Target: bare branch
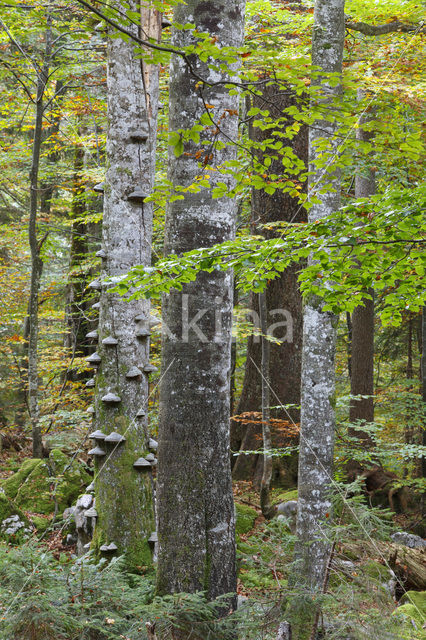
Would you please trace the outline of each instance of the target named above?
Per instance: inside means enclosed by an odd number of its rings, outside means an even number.
[[[396,32],[401,32],[408,33],[417,31],[420,32],[425,32],[425,25],[422,23],[416,25],[404,23],[398,20],[393,21],[382,25],[373,25],[363,22],[354,22],[347,18],[346,17],[345,25],[348,30],[356,31],[368,36],[378,36]]]

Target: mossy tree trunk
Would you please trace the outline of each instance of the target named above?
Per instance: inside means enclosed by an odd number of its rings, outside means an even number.
[[[229,453],[229,420],[231,323],[233,288],[232,275],[215,272],[200,274],[195,283],[184,286],[182,293],[171,293],[163,301],[163,353],[160,401],[158,490],[158,527],[159,549],[157,586],[159,593],[206,591],[209,598],[236,591],[234,511]],[[205,111],[205,103],[213,120],[220,123],[217,132],[214,126],[206,127],[200,136],[206,145],[192,141],[184,144],[184,154],[177,158],[171,150],[169,178],[175,186],[189,186],[203,173],[210,174],[213,187],[216,180],[227,181],[231,188],[232,181],[217,170],[225,161],[235,159],[236,149],[229,141],[237,139],[239,96],[231,95],[219,80],[225,80],[236,71],[220,72],[211,70],[194,55],[190,58],[197,75],[214,85],[200,83],[183,60],[175,55],[172,59],[170,75],[170,131],[193,127]],[[186,192],[183,199],[170,204],[167,211],[165,253],[178,253],[198,247],[209,246],[233,237],[237,207],[236,202],[228,197],[213,199],[211,189],[203,187],[199,193]],[[207,32],[222,46],[240,46],[242,42],[245,4],[243,0],[220,0],[214,3],[197,0],[189,0],[175,9],[176,23],[194,23],[198,31]],[[173,39],[174,46],[178,49],[193,42],[192,33],[175,29]],[[224,144],[223,148],[214,148],[215,139]]]
[[[331,512],[331,488],[333,469],[334,435],[335,426],[334,399],[335,393],[334,366],[337,317],[322,310],[322,300],[317,296],[311,296],[305,303],[304,316],[302,371],[301,432],[300,436],[297,529],[293,583],[300,591],[300,597],[291,600],[288,611],[293,630],[293,640],[310,639],[319,607],[315,601],[322,590],[332,546],[327,534],[327,525]],[[341,74],[345,31],[344,20],[344,0],[319,0],[315,3],[312,50],[312,64],[321,71],[312,80],[318,91],[316,99],[328,114],[341,90],[340,85],[329,81],[329,74]],[[311,126],[309,135],[310,151],[310,166],[309,195],[320,199],[310,208],[308,217],[311,222],[328,216],[339,208],[341,181],[339,170],[336,166],[338,152],[336,136],[338,121],[329,119],[319,120]],[[324,140],[328,142],[328,153],[323,148]],[[327,172],[323,169],[327,158]]]
[[[96,470],[95,485],[97,518],[93,546],[98,551],[102,545],[115,543],[118,554],[125,554],[128,566],[134,568],[150,565],[152,560],[148,539],[155,528],[152,471],[136,471],[133,465],[137,458],[148,453],[148,431],[146,414],[148,397],[148,375],[144,370],[149,358],[149,336],[138,335],[149,323],[149,303],[127,300],[112,292],[104,283],[101,290],[98,352],[102,360],[96,377],[95,428],[106,434],[116,432],[126,438],[124,443],[113,446],[99,442],[106,455],[95,459]],[[132,195],[140,189],[145,197],[153,192],[157,123],[159,76],[159,66],[148,66],[135,54],[134,45],[114,36],[108,40],[108,70],[107,77],[108,99],[107,169],[104,187],[104,214],[102,236],[102,277],[119,277],[136,264],[151,264],[152,205],[144,202],[142,196]],[[135,35],[160,39],[161,15],[151,7],[133,2],[129,8],[134,11],[141,10],[141,27],[134,27]],[[116,9],[124,11],[129,7],[115,2]],[[116,344],[104,344],[107,338],[117,340]],[[129,377],[130,370],[140,369],[138,374]]]

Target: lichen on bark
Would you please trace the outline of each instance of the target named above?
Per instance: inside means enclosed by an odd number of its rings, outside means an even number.
[[[182,293],[170,293],[163,301],[163,321],[168,330],[163,333],[162,378],[160,398],[158,504],[159,557],[157,586],[160,593],[205,591],[209,598],[236,591],[235,546],[235,522],[229,456],[229,392],[231,325],[233,282],[231,273],[201,273],[195,283],[184,286]],[[215,126],[205,128],[201,135],[203,142],[213,144],[215,138],[224,143],[223,148],[211,149],[212,156],[207,159],[212,188],[218,179],[232,185],[232,180],[215,169],[235,157],[235,147],[228,142],[237,138],[238,96],[232,95],[220,81],[226,81],[236,70],[218,72],[192,55],[191,64],[197,75],[213,83],[201,85],[181,57],[174,56],[171,63],[170,80],[170,131],[192,128],[204,112],[206,103],[213,120],[220,121],[220,132],[214,133]],[[237,204],[229,198],[212,199],[211,189],[203,187],[199,193],[185,192],[184,199],[171,203],[167,209],[165,251],[178,253],[201,246],[209,246],[233,237]],[[185,4],[178,4],[173,21],[180,24],[194,23],[198,32],[208,32],[220,46],[241,46],[243,33],[244,0],[212,2],[190,0]],[[177,159],[171,151],[169,177],[174,186],[189,187],[203,171],[198,152],[208,148],[191,141],[184,144],[184,153]],[[178,49],[195,42],[191,31],[175,29],[172,42]],[[188,326],[184,319],[192,320],[199,314],[197,325]],[[216,332],[215,319],[220,318],[221,331]]]
[[[139,569],[153,563],[148,538],[155,529],[152,471],[139,471],[132,467],[137,458],[147,453],[149,433],[146,417],[137,417],[138,411],[148,405],[148,378],[146,372],[135,378],[127,378],[126,374],[133,366],[142,370],[149,360],[149,338],[135,335],[142,322],[134,319],[140,315],[146,319],[142,323],[149,322],[149,301],[128,301],[112,291],[105,280],[123,275],[136,264],[150,265],[151,259],[152,205],[132,196],[139,188],[145,196],[153,192],[157,125],[159,66],[147,66],[135,52],[133,42],[114,37],[108,40],[108,111],[107,168],[105,180],[102,248],[107,256],[103,259],[98,351],[102,359],[96,382],[96,401],[95,428],[107,434],[114,431],[124,436],[126,441],[115,446],[103,444],[106,455],[95,462],[95,482],[97,522],[92,546],[98,555],[102,543],[118,545],[117,554],[125,554],[130,569]],[[141,6],[135,2],[130,8],[141,13],[141,28],[133,27],[138,37],[142,28],[149,37],[159,40],[161,27],[161,15],[146,3]],[[103,399],[109,392],[119,397],[118,402],[107,402]],[[116,338],[117,344],[103,344],[106,337]],[[147,139],[135,136],[136,131],[144,131]],[[127,7],[116,2],[116,8],[125,11]]]

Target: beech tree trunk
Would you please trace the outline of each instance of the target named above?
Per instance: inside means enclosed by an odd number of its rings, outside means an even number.
[[[40,283],[43,265],[40,253],[43,242],[38,240],[37,229],[37,216],[39,197],[39,171],[43,129],[44,95],[49,76],[49,69],[52,52],[51,11],[47,15],[47,25],[45,37],[45,49],[43,66],[37,71],[37,80],[35,116],[30,177],[29,241],[31,256],[31,267],[30,290],[28,310],[29,325],[28,364],[28,404],[32,430],[32,454],[34,458],[42,458],[42,436],[39,421],[39,395],[38,352],[39,316],[38,312]]]
[[[322,589],[331,548],[327,533],[327,525],[331,512],[331,498],[330,494],[333,470],[334,433],[335,427],[334,401],[335,393],[334,367],[337,317],[323,310],[321,297],[311,296],[306,301],[304,311],[302,374],[301,431],[300,437],[297,530],[293,583],[303,591],[302,604],[290,603],[289,613],[293,624],[293,640],[309,639],[317,616],[316,596]],[[344,0],[318,0],[315,4],[312,51],[312,64],[321,70],[321,75],[314,77],[313,82],[318,88],[319,94],[316,98],[328,114],[333,107],[332,100],[340,94],[341,86],[332,86],[327,77],[329,73],[341,73],[345,30],[344,23]],[[312,206],[309,212],[309,220],[314,221],[325,217],[338,209],[340,205],[340,173],[336,166],[337,142],[335,138],[337,122],[328,120],[319,120],[310,127],[310,169],[309,194],[317,196],[321,202]],[[325,139],[329,142],[328,168],[327,172],[319,164],[319,159],[324,160],[324,151],[318,150],[318,143]]]
[[[231,482],[229,440],[231,323],[233,290],[232,273],[200,273],[195,283],[184,285],[182,293],[173,292],[163,299],[162,378],[160,396],[158,498],[158,527],[159,549],[157,587],[159,593],[205,591],[210,599],[236,590],[234,507]],[[215,138],[226,144],[223,149],[216,149],[191,141],[184,144],[184,153],[176,158],[172,150],[169,156],[169,178],[175,186],[189,187],[204,172],[210,175],[211,185],[217,180],[226,181],[232,187],[232,180],[213,169],[236,157],[236,148],[229,142],[237,138],[239,99],[223,85],[236,71],[220,72],[211,70],[195,56],[191,56],[191,63],[197,75],[215,84],[202,86],[182,59],[176,55],[172,58],[170,74],[170,132],[192,127],[205,111],[204,102],[220,131],[214,133],[215,126],[204,129],[200,138],[213,144]],[[233,238],[237,208],[235,200],[228,198],[213,199],[211,189],[203,187],[199,193],[185,192],[184,199],[172,202],[167,209],[165,253],[178,253]],[[219,0],[215,4],[202,0],[190,0],[176,7],[174,21],[179,24],[194,23],[198,31],[207,32],[222,46],[240,46],[242,42],[245,4],[244,0]],[[177,49],[193,42],[192,33],[175,29],[172,42]],[[209,166],[203,170],[203,161]]]
[[[96,401],[95,428],[108,435],[115,431],[126,440],[116,445],[101,440],[96,442],[106,455],[95,457],[95,485],[97,520],[92,546],[102,554],[104,545],[116,544],[118,554],[125,554],[128,566],[132,568],[150,565],[152,561],[149,539],[155,529],[152,468],[137,469],[133,466],[137,459],[148,454],[149,436],[147,424],[148,374],[144,369],[149,363],[149,301],[129,301],[103,286],[101,291],[98,352],[102,360],[96,379]],[[119,277],[136,264],[151,264],[152,205],[142,200],[153,191],[157,124],[159,73],[158,65],[149,67],[135,53],[133,44],[115,37],[108,40],[108,108],[107,169],[104,187],[104,214],[102,236],[103,276]],[[158,40],[160,35],[161,15],[145,3],[141,8],[141,28],[134,30]],[[139,4],[134,3],[130,9],[138,11]],[[126,10],[127,6],[117,5],[117,9]],[[106,557],[111,557],[112,551],[106,551]]]
[[[374,391],[374,300],[364,297],[363,304],[356,307],[352,315],[351,360],[351,396],[371,396],[367,398],[361,398],[351,401],[349,412],[349,419],[351,423],[369,423],[374,422],[374,401],[373,397]],[[355,198],[366,198],[375,194],[375,173],[368,164],[357,171],[355,182]],[[368,143],[374,139],[374,133],[364,129],[362,125],[371,121],[371,116],[363,115],[360,119],[360,125],[357,131],[357,139]],[[362,441],[362,445],[366,447],[372,447],[372,441],[368,434],[360,429],[350,428],[350,434],[355,435]],[[356,461],[350,461],[348,465],[348,472],[351,477],[361,470],[361,466]],[[367,292],[373,298],[375,292],[371,289]],[[358,95],[360,99],[364,96],[361,90]]]
[[[278,278],[268,283],[266,290],[267,323],[275,338],[280,338],[282,343],[270,342],[270,366],[271,404],[275,407],[280,404],[300,405],[300,391],[303,317],[301,296],[297,279],[300,265],[292,265]],[[275,84],[262,87],[262,95],[255,98],[253,106],[270,111],[270,117],[277,120],[276,131],[280,133],[276,139],[290,146],[294,154],[306,165],[308,160],[308,129],[303,125],[292,140],[283,140],[281,131],[294,123],[293,118],[285,115],[285,109],[300,104],[300,99],[291,90],[285,91]],[[306,212],[297,199],[282,191],[276,191],[272,196],[263,190],[252,190],[252,222],[254,227],[271,222],[286,221],[301,222],[306,220]],[[248,341],[243,388],[235,414],[240,415],[244,413],[261,410],[261,345],[259,337],[251,335]],[[231,445],[232,451],[256,450],[261,446],[262,430],[259,424],[232,421]],[[239,455],[233,466],[233,477],[237,480],[252,480],[259,486],[263,468],[262,455]],[[297,479],[297,457],[274,459],[273,482],[288,486],[295,486]],[[272,446],[279,447],[296,444],[295,439],[286,437],[285,432],[272,429]],[[259,143],[274,137],[274,130],[263,131],[260,127],[250,127],[250,138]],[[299,410],[292,408],[288,412],[283,409],[272,409],[271,416],[276,418],[291,419],[298,423],[300,416]],[[272,159],[268,172],[281,176],[283,170],[281,159]],[[254,294],[250,296],[250,308],[259,316],[258,296]],[[257,229],[267,237],[274,237],[274,232]],[[275,155],[264,151],[263,158]],[[274,328],[275,323],[283,323]],[[285,123],[278,120],[285,119]]]

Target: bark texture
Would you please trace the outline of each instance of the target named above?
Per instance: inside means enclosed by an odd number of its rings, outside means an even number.
[[[151,552],[148,540],[155,528],[152,469],[138,471],[133,466],[134,462],[148,453],[148,431],[146,415],[140,415],[147,409],[148,391],[148,374],[143,370],[149,359],[149,336],[137,336],[139,329],[149,326],[149,302],[129,301],[112,292],[104,284],[101,290],[98,352],[102,359],[96,379],[96,401],[95,428],[106,434],[117,432],[127,439],[116,446],[99,442],[106,455],[95,459],[96,473],[95,482],[97,521],[93,542],[95,549],[115,543],[118,554],[125,554],[130,568],[151,565]],[[103,276],[118,277],[137,264],[151,264],[152,206],[131,195],[139,188],[147,196],[153,191],[159,71],[158,67],[147,67],[134,53],[133,43],[112,37],[108,43],[108,110],[107,169],[104,188],[104,215],[102,235]],[[161,19],[158,12],[145,5],[141,8],[141,29],[155,39],[159,39]],[[129,371],[136,367],[140,373],[129,377]],[[116,339],[116,344],[104,343],[107,338]],[[137,11],[137,3],[131,9]]]
[[[157,585],[159,593],[206,591],[209,598],[236,591],[234,511],[230,470],[229,431],[229,410],[231,327],[233,285],[231,273],[200,274],[195,283],[184,286],[182,293],[172,293],[163,300],[163,337],[159,432],[158,514],[159,551]],[[204,171],[198,160],[200,150],[207,149],[207,162],[214,168],[235,157],[236,149],[229,141],[237,137],[238,96],[230,96],[223,84],[197,86],[198,80],[180,57],[174,56],[171,63],[170,80],[170,131],[192,127],[205,111],[204,102],[210,106],[209,111],[215,122],[220,122],[218,133],[214,125],[204,130],[201,138],[211,143],[216,137],[227,145],[219,151],[191,142],[185,143],[184,152],[178,159],[171,150],[169,161],[169,178],[175,186],[189,186]],[[229,198],[213,199],[210,189],[204,188],[198,193],[185,192],[184,199],[170,203],[167,211],[165,253],[179,253],[196,247],[209,246],[233,237],[237,204]],[[245,2],[241,0],[213,2],[190,0],[176,8],[174,20],[178,23],[194,23],[199,31],[208,32],[222,46],[238,46],[242,43]],[[229,78],[229,74],[212,70],[193,55],[190,62],[198,75],[213,83]],[[191,32],[175,30],[172,43],[178,48],[194,42]],[[231,180],[218,172],[208,170],[213,185],[216,180]]]
[[[303,317],[301,297],[297,280],[299,265],[292,265],[280,277],[268,283],[266,291],[267,321],[270,332],[283,342],[270,344],[270,378],[272,405],[300,404],[300,391]],[[275,137],[291,147],[292,151],[301,162],[301,169],[308,164],[308,130],[304,125],[291,140],[282,139],[285,128],[293,124],[294,120],[285,114],[285,109],[299,104],[300,100],[291,90],[284,91],[274,84],[262,87],[262,96],[256,96],[253,106],[270,111],[271,118],[278,120],[276,129],[263,131],[260,127],[250,126],[250,138],[258,143]],[[306,211],[300,207],[298,199],[280,190],[271,195],[262,190],[252,190],[252,222],[254,227],[270,222],[286,221],[301,222],[306,220]],[[249,336],[243,388],[235,414],[239,415],[248,412],[261,410],[261,343],[257,336]],[[261,444],[261,425],[247,424],[234,421],[232,425],[231,446],[233,451],[258,449]],[[255,484],[259,484],[263,468],[262,456],[239,455],[233,467],[233,479],[254,480]],[[297,458],[274,459],[273,483],[293,487],[297,480]],[[282,447],[296,444],[293,438],[286,437],[285,433],[272,430],[272,447]],[[280,158],[275,159],[272,152],[264,152],[264,156],[272,156],[269,173],[282,176],[283,166]],[[250,297],[250,307],[258,317],[259,311],[257,294]],[[289,419],[288,413],[282,409],[273,409],[271,415],[276,418]],[[292,408],[289,412],[292,420],[298,422],[300,418],[299,411]],[[273,232],[259,229],[266,237],[274,237]],[[274,327],[276,322],[282,325]]]
[[[368,398],[364,398],[352,401],[350,406],[349,417],[351,423],[370,423],[374,421],[374,403],[373,399],[374,387],[374,300],[364,297],[363,304],[356,307],[352,315],[351,358],[351,396],[371,396]],[[375,193],[375,175],[370,166],[367,158],[367,165],[359,169],[355,179],[355,197],[360,198],[367,198]],[[364,129],[362,125],[369,122],[372,116],[364,115],[360,118],[360,126],[357,130],[357,139],[368,143],[374,139],[374,133]],[[371,447],[372,443],[371,439],[367,433],[361,429],[351,429],[350,434],[358,436],[364,446]],[[362,470],[359,463],[352,461],[348,465],[348,472],[351,477]],[[374,292],[371,288],[368,292],[373,299]],[[364,92],[360,91],[358,96],[361,100]]]
[[[326,529],[331,509],[330,491],[332,478],[335,422],[334,407],[335,384],[334,379],[334,362],[337,318],[322,309],[322,300],[312,295],[305,304],[303,340],[301,426],[299,461],[299,482],[295,576],[295,582],[312,598],[321,590],[331,549]],[[327,112],[332,106],[332,101],[341,89],[330,84],[326,73],[341,73],[344,41],[344,0],[317,0],[315,6],[312,51],[312,63],[321,69],[321,75],[314,80],[319,89],[319,98]],[[309,221],[323,218],[339,208],[340,200],[340,173],[334,166],[336,159],[336,142],[334,138],[337,127],[336,121],[317,121],[310,129],[310,164],[311,176],[309,184],[309,195],[317,195],[322,202],[313,205],[309,212]],[[296,617],[293,628],[295,640],[309,638],[315,618],[315,604],[313,599],[311,607],[303,605],[303,619]],[[326,138],[329,143],[328,172],[319,166],[318,140]],[[324,193],[318,193],[327,185]]]
[[[38,356],[39,312],[38,314],[40,284],[43,266],[43,262],[40,254],[43,241],[39,241],[37,234],[37,215],[39,199],[39,171],[43,129],[44,98],[46,86],[49,78],[49,70],[52,53],[51,13],[47,13],[47,27],[45,37],[45,49],[43,66],[37,70],[37,80],[35,116],[30,177],[29,241],[31,256],[31,270],[29,303],[28,307],[29,327],[28,362],[28,405],[32,430],[32,454],[34,458],[42,458],[42,436],[39,421],[39,391]]]

